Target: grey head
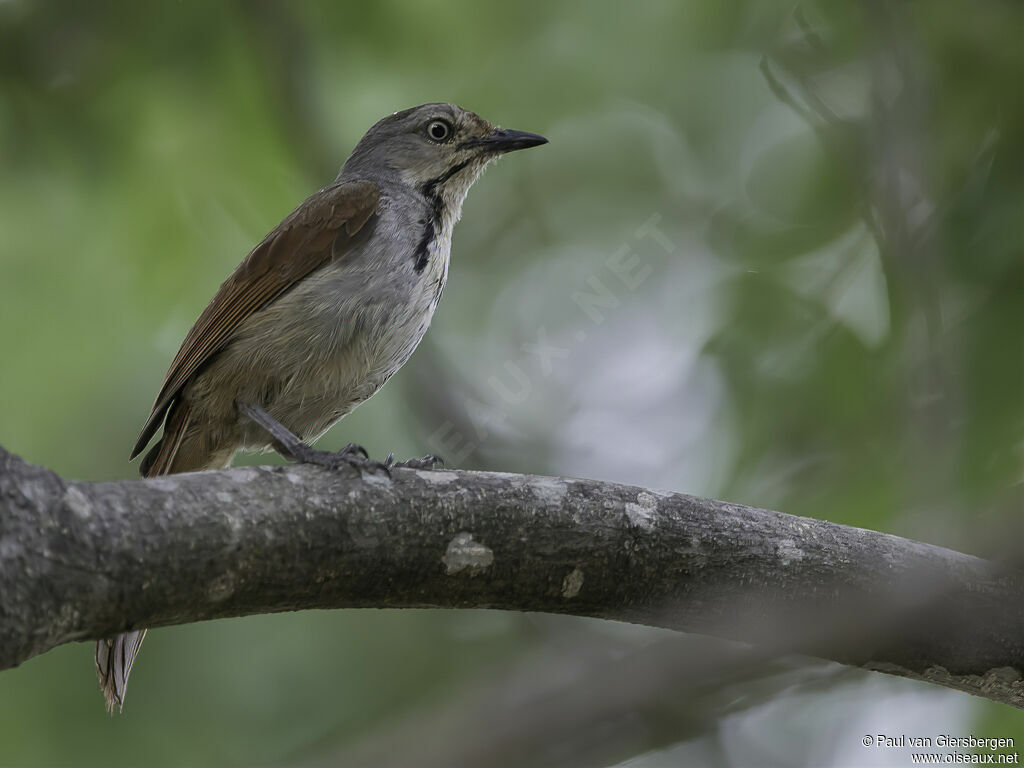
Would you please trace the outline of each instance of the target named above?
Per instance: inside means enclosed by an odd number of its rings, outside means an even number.
[[[338,180],[367,179],[388,184],[399,184],[417,191],[429,198],[438,199],[457,216],[466,192],[490,162],[506,152],[547,144],[547,139],[537,134],[501,128],[469,111],[449,103],[428,103],[388,115],[370,128],[354,149],[338,176]]]

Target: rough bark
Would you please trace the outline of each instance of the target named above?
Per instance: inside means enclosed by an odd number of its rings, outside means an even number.
[[[588,480],[477,472],[395,470],[391,478],[292,466],[247,468],[108,483],[71,482],[0,450],[0,670],[62,644],[105,636],[134,627],[155,627],[223,617],[312,608],[377,607],[489,608],[560,613],[645,624],[747,641],[774,653],[800,652],[944,685],[1019,707],[1024,706],[1024,578],[976,557],[885,534],[708,499]]]

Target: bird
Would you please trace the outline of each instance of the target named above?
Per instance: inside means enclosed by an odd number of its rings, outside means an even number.
[[[226,467],[238,451],[278,450],[288,458],[330,466],[389,469],[404,463],[370,462],[365,450],[354,443],[333,454],[310,447],[326,430],[379,390],[408,360],[426,332],[447,281],[452,233],[471,185],[502,154],[548,143],[542,135],[499,127],[454,103],[428,103],[393,113],[376,122],[358,142],[333,182],[311,195],[269,232],[222,284],[186,336],[168,370],[130,458],[139,456],[162,426],[162,434],[141,460],[140,475],[148,477]],[[123,710],[128,678],[147,629],[128,627],[121,635],[96,641],[95,665],[108,712]],[[403,464],[432,467],[439,459],[429,456]]]

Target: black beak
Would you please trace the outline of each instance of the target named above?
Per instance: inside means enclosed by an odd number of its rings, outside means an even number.
[[[533,133],[509,129],[499,129],[485,137],[464,142],[459,145],[459,149],[478,147],[485,152],[505,153],[512,151],[534,147],[548,143],[546,137]]]

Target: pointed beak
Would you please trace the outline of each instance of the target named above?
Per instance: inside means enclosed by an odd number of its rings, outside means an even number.
[[[539,134],[509,129],[498,129],[487,136],[462,143],[459,148],[471,148],[478,147],[484,152],[504,153],[534,147],[548,143],[547,139]]]

